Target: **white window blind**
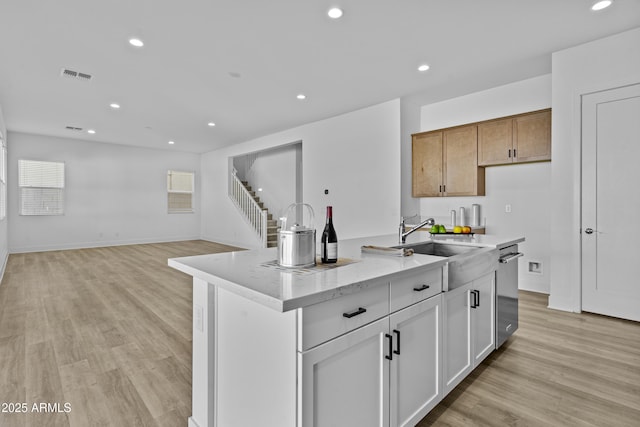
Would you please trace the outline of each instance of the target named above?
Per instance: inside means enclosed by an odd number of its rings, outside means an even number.
[[[58,162],[37,161],[31,160],[18,160],[19,178],[20,215],[62,215],[64,210],[65,164]]]
[[[188,213],[193,212],[194,172],[182,172],[169,170],[167,177],[168,201],[168,213]]]
[[[4,220],[6,218],[7,192],[6,188],[7,182],[7,156],[6,145],[1,132],[0,132],[0,220]]]

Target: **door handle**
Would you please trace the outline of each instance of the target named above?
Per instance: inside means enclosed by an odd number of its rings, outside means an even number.
[[[393,360],[393,339],[392,335],[388,334],[385,334],[385,337],[388,339],[389,343],[389,351],[388,355],[384,355],[387,360]]]

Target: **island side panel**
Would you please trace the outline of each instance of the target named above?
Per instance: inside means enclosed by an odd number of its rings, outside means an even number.
[[[214,354],[215,332],[214,324],[215,314],[215,288],[204,280],[193,277],[193,311],[192,354],[192,414],[188,422],[189,427],[214,427],[214,367],[215,358]]]
[[[296,419],[297,336],[296,311],[279,312],[221,288],[217,288],[216,297],[216,427],[227,426],[264,426],[295,427]]]

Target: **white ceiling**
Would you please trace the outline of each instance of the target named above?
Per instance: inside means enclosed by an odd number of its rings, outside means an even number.
[[[8,130],[181,151],[203,152],[422,91],[433,101],[551,72],[551,52],[640,26],[640,0],[618,0],[607,10],[592,13],[589,0],[107,0],[0,0],[0,101]],[[94,75],[90,83],[61,77],[62,67]],[[325,13],[333,5],[342,6],[345,15],[339,20],[330,20]],[[145,47],[137,50],[127,43],[131,35],[144,39]],[[97,130],[94,135],[66,130],[66,125]],[[432,67],[424,74],[415,69],[424,61]],[[111,101],[123,105],[117,112],[108,108]],[[296,100],[298,92],[308,95],[305,101]]]

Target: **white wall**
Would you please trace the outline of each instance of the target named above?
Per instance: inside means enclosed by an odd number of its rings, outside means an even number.
[[[1,281],[7,261],[8,255],[8,219],[6,218],[0,221],[0,281]],[[7,143],[7,151],[8,149],[7,134],[3,116],[2,112],[2,108],[0,105],[0,132],[5,140],[5,143]],[[9,179],[8,175],[6,179]]]
[[[334,205],[334,222],[339,239],[393,233],[397,231],[400,213],[400,103],[398,99],[385,103],[295,128],[233,146],[207,153],[202,156],[202,238],[247,247],[258,247],[259,243],[230,200],[227,194],[227,182],[228,158],[302,140],[303,178],[303,201],[312,205],[316,214],[316,227],[319,235],[324,226],[325,205]],[[324,194],[325,189],[329,189],[329,195]]]
[[[581,131],[581,95],[640,82],[640,27],[623,33],[554,53],[552,60],[553,111],[552,116],[552,178],[553,186],[551,202],[552,209],[551,222],[552,237],[551,242],[552,257],[550,307],[571,311],[581,311],[580,233],[581,225],[580,183]],[[634,170],[636,181],[640,181],[640,171]]]
[[[549,205],[551,194],[551,162],[485,167],[486,197],[421,198],[419,203],[421,217],[434,217],[445,224],[449,224],[449,212],[454,208],[457,212],[461,206],[466,208],[468,215],[473,203],[481,204],[481,215],[486,221],[488,234],[509,235],[525,235],[526,241],[519,248],[526,255],[519,260],[519,289],[548,293],[550,280],[550,263],[551,221]],[[425,105],[421,108],[421,130],[425,131],[443,128],[551,107],[551,74],[533,78],[433,104]],[[529,261],[542,262],[542,274],[527,272]],[[511,204],[512,213],[505,213],[505,204]]]
[[[192,239],[199,238],[200,215],[199,202],[199,155],[172,151],[156,150],[20,133],[9,132],[9,154],[8,219],[11,224],[8,235],[10,252],[23,252]],[[64,162],[66,178],[65,199],[65,214],[61,216],[18,216],[17,159],[26,159]],[[195,214],[167,214],[166,174],[169,169],[196,172]]]

